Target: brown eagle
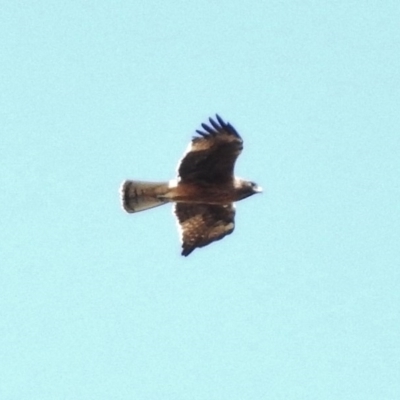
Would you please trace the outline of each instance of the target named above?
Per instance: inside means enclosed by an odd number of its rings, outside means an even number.
[[[238,178],[234,176],[234,165],[236,160],[243,148],[243,142],[240,136],[232,125],[223,121],[217,114],[216,120],[209,118],[210,125],[202,124],[203,131],[197,130],[198,136],[193,138],[186,153],[180,162],[178,168],[178,179],[167,182],[150,182],[125,180],[120,189],[122,205],[126,212],[131,213],[145,210],[171,202],[174,202],[174,212],[177,218],[181,236],[182,246],[182,255],[187,256],[196,248],[203,247],[232,233],[234,229],[235,208],[233,203],[262,191],[255,183]]]

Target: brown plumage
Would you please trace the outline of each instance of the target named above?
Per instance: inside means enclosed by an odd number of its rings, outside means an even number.
[[[122,207],[129,213],[141,211],[170,202],[175,202],[174,210],[181,231],[182,249],[182,255],[187,256],[196,248],[205,246],[233,232],[235,211],[233,203],[262,191],[255,183],[234,177],[234,168],[235,162],[243,148],[243,141],[235,129],[216,115],[217,122],[210,117],[210,125],[202,124],[203,131],[197,130],[198,136],[193,138],[188,150],[179,164],[177,181],[152,183],[148,182],[126,180],[121,187]]]

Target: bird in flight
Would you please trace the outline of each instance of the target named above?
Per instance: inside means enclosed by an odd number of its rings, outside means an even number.
[[[122,206],[126,212],[133,213],[145,210],[168,203],[173,203],[182,242],[182,255],[187,256],[194,250],[218,240],[233,232],[235,212],[234,202],[241,200],[263,190],[255,183],[234,176],[234,168],[235,162],[243,148],[243,140],[232,125],[223,121],[217,114],[215,119],[209,118],[209,124],[202,124],[203,130],[196,130],[198,136],[193,137],[188,149],[178,165],[178,178],[167,182],[149,182],[133,180],[127,180],[122,183],[120,190]]]

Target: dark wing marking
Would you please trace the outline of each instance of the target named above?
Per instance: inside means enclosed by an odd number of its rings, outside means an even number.
[[[182,255],[187,256],[196,248],[205,246],[213,242],[221,239],[225,236],[233,232],[234,228],[234,222],[235,210],[233,204],[223,206],[219,205],[184,203],[176,203],[174,209],[179,225],[181,233],[182,249]]]
[[[211,183],[227,183],[233,180],[234,166],[236,160],[243,148],[243,142],[240,136],[231,124],[226,123],[216,114],[217,122],[211,118],[209,119],[210,125],[202,124],[203,131],[198,130],[196,131],[200,136],[193,137],[190,148],[181,161],[178,170],[178,174],[182,182],[197,182],[201,181]]]

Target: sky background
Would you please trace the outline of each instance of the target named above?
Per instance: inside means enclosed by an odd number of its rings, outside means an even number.
[[[0,224],[0,399],[5,400],[130,400],[237,400],[250,399],[305,400],[396,400],[400,398],[400,9],[399,1],[154,1],[2,1],[0,15]],[[217,112],[234,125],[244,139],[245,148],[237,164],[235,173],[263,185],[264,193],[237,203],[236,232],[222,240],[183,258],[170,205],[134,215],[125,214],[120,207],[118,189],[123,179],[166,180],[173,178],[177,164],[196,128]]]

